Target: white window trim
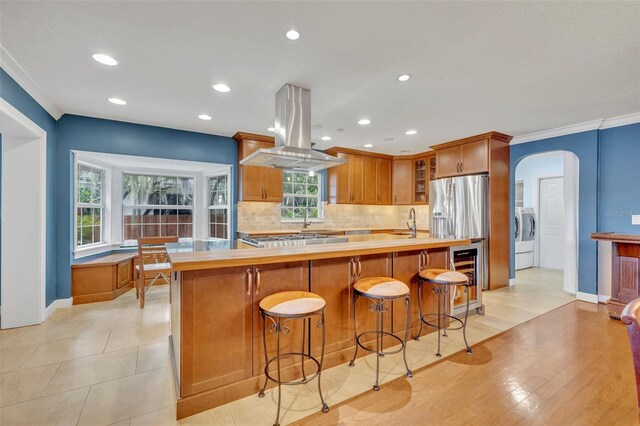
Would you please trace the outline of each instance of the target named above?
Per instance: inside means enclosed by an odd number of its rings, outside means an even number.
[[[105,248],[109,248],[113,245],[109,241],[108,236],[111,229],[110,221],[108,220],[110,213],[110,169],[99,163],[80,160],[74,155],[73,190],[73,252],[76,258],[84,257],[105,251]],[[99,170],[103,173],[101,185],[102,213],[101,224],[102,242],[78,246],[77,235],[78,220],[77,215],[77,209],[83,207],[84,203],[79,203],[77,195],[77,186],[78,166],[82,165]],[[94,209],[94,205],[86,205]]]
[[[193,220],[194,240],[220,240],[215,238],[209,238],[208,231],[208,178],[227,174],[228,181],[228,220],[229,240],[234,238],[231,225],[233,221],[231,199],[234,193],[232,178],[234,174],[232,165],[177,160],[185,165],[185,169],[173,170],[166,169],[159,165],[155,167],[138,167],[122,166],[106,161],[115,155],[91,152],[77,151],[71,151],[74,155],[74,177],[72,182],[74,194],[74,200],[73,213],[74,217],[73,240],[73,251],[75,259],[120,249],[127,250],[131,248],[123,246],[122,209],[122,173],[128,173],[150,175],[185,177],[195,178],[193,213]],[[103,183],[103,197],[105,204],[103,226],[103,244],[87,246],[78,249],[75,244],[76,232],[76,187],[77,161],[84,164],[105,170],[105,177]],[[144,164],[153,164],[155,157],[125,156],[134,157]],[[202,168],[211,165],[209,171]],[[157,209],[163,206],[152,206]],[[167,161],[164,159],[156,159],[160,161]],[[166,208],[175,208],[174,205]],[[194,169],[189,171],[191,165]]]
[[[203,215],[202,225],[204,230],[205,240],[214,241],[223,239],[210,236],[209,221],[209,210],[214,209],[227,209],[227,241],[232,238],[231,218],[232,212],[230,200],[232,193],[231,173],[231,169],[225,173],[209,173],[203,174],[202,187],[204,204],[207,208],[206,214]],[[227,176],[227,205],[210,205],[209,192],[209,179],[213,177],[219,177],[222,176]]]
[[[322,200],[322,184],[323,186],[322,176],[318,174],[318,194],[317,196],[318,200],[319,218],[313,218],[307,219],[307,223],[324,223],[324,214],[325,204]],[[287,218],[283,218],[280,209],[280,223],[304,223],[304,218],[293,218],[291,219]],[[288,195],[283,192],[283,203],[284,201],[284,197]],[[295,196],[295,194],[288,194],[290,197],[291,195]],[[283,174],[283,180],[284,178],[284,172]]]

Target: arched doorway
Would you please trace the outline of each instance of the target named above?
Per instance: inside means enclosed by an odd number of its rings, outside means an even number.
[[[514,181],[515,195],[512,204],[514,215],[514,229],[513,238],[516,274],[514,284],[522,286],[543,286],[551,292],[560,291],[575,294],[578,289],[578,237],[579,159],[573,152],[560,150],[529,155],[522,158],[516,165]]]

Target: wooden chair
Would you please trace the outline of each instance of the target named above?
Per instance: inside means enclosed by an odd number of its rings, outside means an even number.
[[[621,321],[626,325],[631,347],[635,372],[635,376],[638,401],[638,407],[640,412],[640,323],[640,299],[635,299],[627,304],[621,314]]]
[[[167,243],[178,242],[178,237],[147,237],[138,239],[138,263],[136,267],[137,278],[136,283],[136,295],[140,302],[140,308],[144,308],[145,300],[145,295],[149,288],[159,280],[170,285],[170,279],[171,267],[167,251],[165,245]],[[151,280],[150,285],[146,285],[147,280]]]

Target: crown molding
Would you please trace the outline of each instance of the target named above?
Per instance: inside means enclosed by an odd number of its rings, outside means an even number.
[[[604,119],[600,119],[573,125],[566,126],[527,134],[514,137],[510,145],[536,141],[556,137],[583,132],[593,130],[599,130],[623,126],[631,124],[640,123],[640,112]]]
[[[15,59],[1,43],[0,46],[0,67],[6,71],[8,75],[12,77],[21,87],[45,109],[53,118],[57,120],[62,116],[62,112],[55,103],[51,101],[48,97],[44,95],[43,91],[30,75]]]
[[[640,122],[640,112],[629,114],[621,116],[605,119],[599,129],[604,129],[623,126],[626,125],[638,123]]]

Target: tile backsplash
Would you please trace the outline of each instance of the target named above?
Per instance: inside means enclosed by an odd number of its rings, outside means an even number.
[[[314,222],[309,228],[349,228],[360,227],[383,228],[405,228],[408,220],[409,211],[412,206],[388,206],[329,204],[323,201],[324,217],[323,222]],[[244,230],[277,229],[285,228],[290,229],[302,228],[301,223],[291,222],[282,222],[280,216],[281,203],[253,202],[238,202],[238,216],[237,229]],[[429,205],[416,205],[416,221],[418,230],[429,230]]]

